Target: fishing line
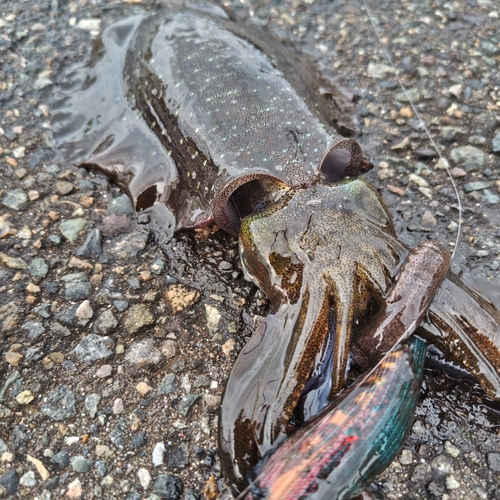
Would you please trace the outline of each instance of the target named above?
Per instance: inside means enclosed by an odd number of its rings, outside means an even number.
[[[424,131],[428,137],[433,147],[437,153],[443,164],[456,196],[458,211],[458,222],[457,233],[451,259],[455,257],[456,251],[461,237],[462,223],[462,204],[458,187],[450,171],[448,162],[430,133],[430,131],[410,97],[406,87],[401,78],[398,70],[393,61],[389,51],[380,34],[377,28],[370,8],[365,0],[361,0],[368,18],[375,34],[388,62],[392,68],[397,81]],[[393,351],[403,342],[407,340],[418,326],[416,319],[405,331],[399,339],[394,345],[373,368],[363,375],[357,383],[369,377],[389,355]],[[254,488],[258,487],[258,476],[239,494],[236,500],[242,500]]]

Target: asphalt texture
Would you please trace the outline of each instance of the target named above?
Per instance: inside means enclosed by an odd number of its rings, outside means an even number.
[[[269,307],[265,296],[243,278],[235,239],[220,232],[205,237],[185,232],[160,248],[145,227],[138,226],[123,194],[100,175],[68,165],[53,146],[49,108],[61,76],[72,65],[88,58],[98,34],[110,23],[136,13],[154,12],[161,4],[153,1],[0,1],[0,322],[0,498],[114,498],[118,499],[199,498],[207,484],[223,486],[217,455],[217,412],[224,384],[239,351]],[[375,22],[421,115],[450,164],[463,202],[463,228],[452,268],[500,307],[500,166],[500,11],[498,2],[487,0],[425,2],[379,2],[372,7]],[[341,75],[358,98],[356,136],[377,167],[368,175],[389,205],[400,238],[411,247],[428,237],[454,248],[458,221],[457,202],[449,180],[388,65],[363,6],[357,2],[233,2],[226,2],[238,17],[296,47],[334,76]],[[475,382],[443,370],[439,362],[427,370],[413,428],[399,456],[376,481],[387,498],[500,499],[500,411]]]

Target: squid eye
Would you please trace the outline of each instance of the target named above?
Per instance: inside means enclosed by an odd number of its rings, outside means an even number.
[[[348,149],[341,148],[330,151],[321,164],[321,170],[330,181],[334,182],[342,180],[346,176],[346,172],[351,164],[352,162],[352,154]]]

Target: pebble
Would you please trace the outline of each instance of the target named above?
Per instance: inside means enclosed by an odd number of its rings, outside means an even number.
[[[370,61],[367,68],[367,76],[374,78],[383,78],[386,74],[390,74],[394,73],[394,68],[391,66],[383,63],[379,63]]]
[[[108,206],[108,210],[110,214],[121,215],[126,215],[132,213],[133,209],[129,197],[125,194],[123,194],[111,200]]]
[[[100,367],[96,372],[96,376],[100,378],[107,378],[111,376],[112,374],[112,366],[107,364],[105,364]]]
[[[190,409],[200,398],[200,396],[196,394],[186,394],[186,395],[182,400],[178,407],[179,411],[183,416],[187,416],[188,413]]]
[[[132,259],[142,252],[143,252],[146,247],[149,233],[141,232],[121,235],[113,240],[109,249],[109,253],[113,255],[119,260],[128,261]]]
[[[211,382],[210,378],[205,375],[201,375],[197,377],[193,385],[194,388],[207,387],[209,387]]]
[[[125,327],[130,334],[136,333],[144,327],[148,326],[153,324],[155,320],[149,309],[146,305],[142,304],[135,304],[127,311],[124,323]]]
[[[449,441],[446,441],[444,445],[445,452],[447,453],[454,458],[459,457],[457,456],[461,453],[460,452],[459,448],[454,445]]]
[[[116,308],[119,312],[122,312],[126,310],[128,306],[128,301],[124,300],[115,300],[113,303]]]
[[[90,305],[90,304],[89,300],[84,300],[77,309],[76,312],[76,316],[81,319],[88,319],[92,318],[93,314],[93,311]]]
[[[485,189],[489,188],[493,186],[493,183],[488,181],[474,181],[476,182],[472,182],[464,184],[464,190],[467,192],[476,191]]]
[[[495,472],[500,472],[500,453],[496,453],[492,452],[494,453],[489,453],[487,457],[488,465],[491,470]]]
[[[445,483],[447,490],[454,490],[459,488],[460,487],[460,483],[455,479],[453,475],[446,476]]]
[[[59,227],[60,231],[65,238],[74,244],[78,238],[79,234],[84,228],[86,225],[86,220],[82,218],[77,218],[61,222]]]
[[[89,394],[85,399],[84,404],[85,408],[89,414],[89,415],[92,420],[96,416],[99,403],[100,403],[101,397],[99,394]]]
[[[157,467],[158,466],[163,465],[165,452],[166,451],[165,446],[163,442],[157,442],[153,450],[152,457],[152,462],[153,466]]]
[[[18,211],[23,209],[28,200],[28,196],[22,189],[16,189],[11,191],[7,191],[4,195],[2,199],[2,204],[8,208]]]
[[[431,468],[429,464],[424,463],[417,465],[411,477],[411,482],[422,484],[426,484],[430,480],[431,476]]]
[[[468,172],[483,167],[485,160],[485,156],[484,152],[480,149],[473,146],[463,146],[452,149],[449,154],[449,158],[459,166],[463,168]]]
[[[114,454],[113,450],[111,450],[109,446],[100,444],[98,444],[95,451],[96,455],[97,456],[106,459],[110,457]]]
[[[437,221],[430,210],[425,210],[420,222],[423,225],[431,226],[435,226],[437,225]]]
[[[163,378],[158,387],[158,394],[161,395],[166,395],[175,392],[175,385],[176,375],[173,373],[169,373]]]
[[[26,405],[33,401],[34,397],[31,391],[30,390],[27,390],[20,392],[15,398],[18,403],[22,405]]]
[[[92,19],[82,19],[76,24],[76,28],[88,31],[99,31],[101,23],[101,19],[96,19],[90,18]]]
[[[143,431],[137,431],[133,436],[131,441],[133,446],[137,448],[141,447],[142,446],[146,443],[147,439],[146,438],[146,433]]]
[[[29,471],[24,474],[20,477],[19,483],[23,486],[30,488],[34,487],[37,483],[37,480],[36,480],[34,471]]]
[[[23,357],[24,356],[20,353],[12,351],[9,351],[5,353],[4,358],[6,362],[12,366],[18,367],[19,363]]]
[[[188,449],[185,443],[181,443],[179,446],[173,447],[166,450],[166,458],[165,463],[168,468],[181,468],[186,466],[189,464],[188,453]]]
[[[136,387],[137,391],[143,396],[144,396],[154,389],[146,383],[144,382],[139,382]]]
[[[29,267],[29,271],[32,276],[41,278],[45,278],[48,272],[49,268],[46,262],[43,258],[34,258],[30,263]]]
[[[165,261],[163,259],[159,258],[153,262],[153,263],[150,268],[152,273],[158,275],[162,273],[164,269],[165,265]]]
[[[89,234],[84,242],[81,246],[77,248],[75,252],[77,256],[89,258],[99,256],[102,254],[102,239],[101,230],[95,227]]]
[[[446,455],[442,454],[433,458],[430,464],[434,472],[440,476],[444,476],[448,474],[450,470],[451,466],[451,459]]]
[[[500,132],[498,132],[494,137],[491,143],[491,151],[494,153],[500,153]]]
[[[127,435],[128,431],[127,425],[127,421],[122,417],[118,421],[114,429],[109,433],[109,437],[112,444],[119,448],[123,448],[125,443],[125,436]]]
[[[61,384],[57,389],[49,391],[47,395],[46,400],[41,406],[41,413],[54,420],[59,421],[69,418],[74,417],[76,413],[75,406],[75,396],[73,391],[67,386]]]
[[[118,325],[118,320],[114,316],[111,310],[107,309],[99,315],[95,321],[94,326],[94,332],[101,335],[108,334],[114,330]]]
[[[223,344],[222,349],[223,352],[226,357],[229,357],[232,351],[234,350],[235,346],[235,340],[231,338],[230,338]]]
[[[71,334],[70,330],[62,325],[58,322],[55,321],[50,324],[50,331],[54,334],[60,336],[67,336],[71,335]]]
[[[68,498],[75,499],[80,498],[83,492],[82,487],[82,485],[79,479],[75,479],[70,483],[68,485],[68,490],[66,491],[66,495]]]
[[[402,465],[409,465],[413,463],[413,455],[411,450],[407,449],[403,449],[400,456],[399,460]]]
[[[203,396],[203,400],[205,407],[209,410],[217,410],[220,406],[221,400],[221,396],[209,394],[204,394]]]
[[[34,457],[33,457],[28,454],[26,458],[28,462],[32,463],[36,468],[38,473],[44,482],[45,481],[50,477],[50,474],[42,462]]]
[[[106,462],[99,460],[95,462],[95,467],[99,475],[102,477],[106,476],[107,473]]]
[[[0,254],[0,260],[3,265],[10,269],[16,270],[20,270],[28,268],[27,264],[23,259],[19,258],[11,257],[5,254],[1,253]]]
[[[171,308],[174,313],[181,312],[186,308],[196,303],[200,298],[200,293],[196,289],[192,289],[185,286],[181,284],[177,285],[170,285],[168,289],[164,294],[165,299],[166,303],[170,305]]]
[[[500,195],[493,193],[490,189],[486,189],[482,191],[482,201],[486,204],[496,204],[500,203]]]
[[[14,495],[17,490],[19,482],[19,477],[15,468],[11,468],[0,477],[0,485],[3,486],[10,495]]]
[[[81,362],[88,364],[98,360],[107,358],[113,354],[114,342],[111,338],[106,336],[104,337],[94,334],[89,334],[80,341],[79,343],[71,352],[76,355]]]
[[[69,454],[67,450],[61,450],[60,452],[56,453],[51,457],[50,462],[51,464],[56,465],[62,469],[64,469],[68,467],[70,461],[69,460]]]
[[[177,343],[174,340],[168,339],[161,344],[160,349],[165,358],[169,359],[175,356],[176,352],[176,347]]]
[[[33,283],[29,283],[26,288],[26,290],[30,293],[35,294],[40,292],[41,290],[41,288],[37,285]]]
[[[211,305],[205,304],[206,313],[207,327],[210,335],[214,335],[218,330],[218,326],[221,318],[221,314],[217,308]]]
[[[113,407],[112,410],[114,415],[122,414],[124,411],[124,407],[122,398],[116,398],[113,403]]]
[[[180,478],[169,474],[160,474],[154,484],[153,488],[156,493],[167,500],[180,500],[183,492],[183,484]]]
[[[70,300],[76,301],[88,298],[92,292],[92,287],[90,283],[86,274],[82,272],[74,273],[62,276],[61,279],[65,285],[65,296]]]
[[[138,367],[150,366],[160,363],[161,359],[161,351],[155,347],[153,339],[141,339],[143,340],[134,341],[126,352],[125,355],[125,360],[129,363]]]
[[[146,490],[149,488],[151,481],[151,475],[148,470],[144,468],[140,468],[137,473],[140,483],[143,489]]]
[[[59,181],[57,182],[56,183],[56,188],[60,195],[65,195],[69,194],[74,190],[75,186],[71,183],[66,181]]]

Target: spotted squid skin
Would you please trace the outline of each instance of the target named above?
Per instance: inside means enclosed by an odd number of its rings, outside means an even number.
[[[387,355],[378,365],[353,388],[328,405],[315,419],[284,442],[267,461],[265,460],[256,468],[256,476],[245,499],[288,500],[296,499],[325,500],[347,500],[360,492],[393,460],[411,427],[413,414],[419,397],[425,354],[425,341],[415,337],[409,347],[401,347]]]

